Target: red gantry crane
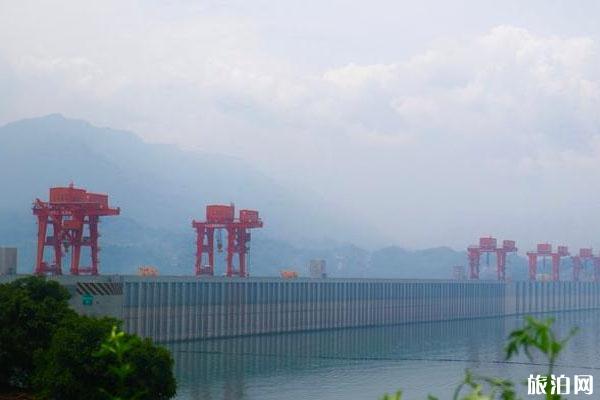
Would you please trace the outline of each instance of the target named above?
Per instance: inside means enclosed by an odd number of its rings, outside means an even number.
[[[580,281],[580,274],[583,269],[586,265],[589,260],[593,261],[595,266],[595,258],[593,255],[592,248],[581,248],[578,255],[572,256],[573,277],[573,281]]]
[[[542,259],[545,267],[546,257],[551,257],[551,262],[552,270],[550,279],[553,281],[560,281],[560,262],[562,257],[569,256],[568,247],[559,245],[556,252],[552,252],[552,245],[548,243],[542,243],[536,245],[536,251],[527,252],[529,269],[529,277],[530,281],[537,281],[537,271],[538,257],[542,257]]]
[[[528,260],[529,273],[529,277],[530,281],[536,281],[537,277],[537,269],[538,257],[542,257],[543,263],[545,267],[546,257],[551,255],[552,251],[552,245],[547,243],[543,243],[541,244],[537,244],[536,251],[527,252]]]
[[[505,281],[506,277],[506,257],[508,253],[515,252],[517,251],[515,240],[504,240],[502,243],[502,247],[497,247],[497,239],[490,236],[480,238],[479,245],[474,245],[467,247],[470,270],[470,279],[479,279],[479,274],[480,258],[482,253],[496,253],[497,269],[497,276],[499,281]]]
[[[246,256],[249,249],[248,245],[251,237],[248,229],[261,228],[263,224],[258,212],[253,210],[239,210],[239,218],[235,219],[235,209],[233,204],[229,205],[207,205],[206,210],[206,221],[193,221],[192,226],[197,230],[197,246],[195,270],[197,276],[206,275],[214,276],[215,257],[214,259],[215,230],[217,234],[217,251],[222,251],[221,232],[225,231],[227,235],[227,243],[226,276],[230,277],[234,276],[247,277]],[[239,269],[234,268],[233,259],[236,252],[239,258]],[[204,252],[208,258],[204,265]]]
[[[108,195],[88,192],[84,189],[76,188],[71,184],[67,187],[55,187],[49,189],[49,201],[35,200],[32,213],[38,217],[38,233],[37,254],[35,268],[35,275],[62,275],[62,256],[71,249],[71,259],[70,274],[75,275],[87,274],[94,275],[99,274],[98,240],[99,236],[98,225],[100,216],[111,216],[120,214],[120,208],[111,208],[108,203]],[[82,247],[90,247],[91,265],[85,267],[80,265]],[[51,247],[54,253],[54,260],[49,263],[43,259],[45,247]],[[52,228],[52,233],[48,235],[48,227]]]
[[[566,257],[570,255],[567,246],[563,246],[559,245],[556,252],[551,253],[552,263],[552,281],[560,281],[560,265],[562,257]]]

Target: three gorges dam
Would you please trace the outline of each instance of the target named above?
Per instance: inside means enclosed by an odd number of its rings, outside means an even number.
[[[498,247],[494,238],[482,238],[479,246],[469,248],[470,280],[345,279],[328,278],[323,274],[313,278],[301,278],[294,274],[284,274],[280,277],[249,277],[246,262],[251,229],[263,227],[263,223],[256,210],[241,210],[236,218],[234,205],[207,205],[205,219],[191,222],[196,232],[196,256],[195,275],[186,277],[160,276],[150,273],[134,276],[99,274],[99,217],[119,215],[121,209],[108,206],[108,196],[71,186],[51,188],[49,201],[36,200],[32,211],[38,220],[37,257],[33,273],[57,280],[72,293],[71,306],[82,314],[114,316],[124,321],[124,330],[162,342],[341,328],[378,326],[433,321],[439,321],[600,308],[600,284],[596,279],[560,281],[557,269],[552,279],[537,280],[532,262],[536,257],[554,254],[546,246],[530,256],[530,281],[508,281],[504,277],[505,253],[517,250],[513,241],[505,241]],[[478,280],[479,254],[492,251],[498,254],[498,280]],[[226,270],[224,276],[215,276],[215,248],[222,246],[220,231],[226,232]],[[90,266],[81,266],[81,249],[89,247]],[[70,274],[63,274],[62,265],[67,251],[70,255]],[[16,275],[0,276],[0,282],[15,279]],[[555,260],[566,255],[566,248],[561,248]],[[47,259],[46,247],[52,257]]]

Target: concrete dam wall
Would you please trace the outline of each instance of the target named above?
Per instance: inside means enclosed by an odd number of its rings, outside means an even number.
[[[427,321],[438,321],[542,312],[600,308],[600,284],[589,282],[516,282],[512,283],[480,282],[339,279],[300,279],[289,281],[274,278],[226,279],[217,278],[200,280],[192,279],[162,278],[154,280],[125,280],[122,314],[126,330],[161,341],[186,340],[325,329],[388,325]]]
[[[94,277],[61,276],[53,278],[65,285],[73,295],[70,303],[78,312],[89,315],[108,315],[123,319],[125,331],[162,341],[173,341],[339,328],[378,326],[427,321],[440,321],[544,312],[579,310],[600,308],[600,282],[522,282],[415,280],[333,279],[222,278],[106,276]]]
[[[479,317],[505,314],[506,305],[503,284],[450,283],[348,280],[307,280],[255,279],[235,280],[227,279],[219,281],[126,282],[123,315],[126,328],[130,331],[162,341],[220,337],[324,329],[383,325],[422,321],[433,321],[457,318]]]

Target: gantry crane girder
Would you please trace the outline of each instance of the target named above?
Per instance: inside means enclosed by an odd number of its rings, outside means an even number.
[[[249,230],[263,227],[263,223],[259,216],[259,211],[243,209],[239,211],[239,216],[235,219],[235,206],[231,205],[207,205],[206,210],[206,217],[204,221],[192,220],[192,225],[197,231],[195,272],[197,276],[207,275],[214,276],[215,258],[215,232],[223,230],[227,233],[227,240],[226,276],[230,277],[235,276],[244,277],[248,276],[246,257],[249,249],[248,245],[251,238]],[[239,267],[235,268],[233,261],[235,253],[238,253]],[[207,264],[204,263],[204,254],[207,254]]]
[[[598,257],[594,257],[592,248],[581,248],[577,255],[572,256],[573,281],[579,281],[581,273],[588,261],[592,261],[594,268],[594,279],[599,281],[600,277],[600,262],[598,261]]]
[[[497,269],[497,279],[500,281],[506,281],[506,257],[508,253],[517,252],[516,242],[512,240],[503,240],[501,248],[497,246],[497,239],[490,236],[479,238],[479,244],[470,246],[467,248],[470,270],[470,279],[479,279],[480,259],[482,253],[496,253]]]
[[[94,275],[99,275],[99,249],[98,243],[99,235],[98,224],[101,216],[112,216],[120,214],[120,209],[110,207],[108,201],[108,195],[88,192],[84,189],[76,188],[71,184],[67,187],[54,187],[49,189],[49,201],[36,199],[33,206],[33,214],[37,217],[38,229],[36,262],[34,272],[38,275],[62,275],[62,257],[71,249],[71,259],[70,274],[75,275],[87,274]],[[89,266],[80,266],[80,260],[82,247],[90,247],[91,262]],[[50,262],[44,261],[44,253],[45,247],[51,247],[55,258]],[[52,235],[48,235],[48,227],[52,227]],[[84,236],[87,225],[88,236]]]
[[[561,258],[569,256],[569,251],[567,246],[561,245],[557,246],[556,252],[553,252],[551,243],[541,243],[536,245],[536,250],[528,252],[527,251],[529,276],[530,281],[537,281],[537,270],[538,258],[542,257],[545,263],[545,257],[551,257],[552,270],[551,275],[551,281],[560,281],[560,264]]]

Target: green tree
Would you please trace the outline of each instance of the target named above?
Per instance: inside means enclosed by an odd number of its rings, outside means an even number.
[[[530,349],[535,349],[546,357],[548,361],[548,368],[544,377],[549,377],[553,374],[556,361],[560,353],[564,348],[566,344],[577,332],[577,328],[572,328],[566,337],[562,339],[558,338],[552,329],[554,319],[550,318],[543,320],[538,320],[532,317],[526,317],[523,328],[515,330],[510,334],[508,344],[506,350],[508,359],[517,354],[522,350],[529,360],[533,362],[533,356]],[[546,399],[551,400],[557,400],[561,398],[561,395],[551,393],[551,379],[546,379],[545,390],[546,388]]]
[[[52,336],[60,321],[67,316],[75,314],[68,306],[69,294],[67,290],[54,281],[36,277],[28,277],[5,284],[0,284],[0,392],[6,392],[16,388],[28,388],[34,367],[34,354],[43,350],[49,345]]]
[[[114,326],[110,335],[102,344],[101,350],[97,353],[98,357],[110,360],[109,371],[116,380],[116,384],[108,389],[102,389],[102,392],[107,393],[111,400],[164,399],[169,399],[175,394],[176,384],[172,373],[173,361],[166,349],[154,346],[149,339],[141,340],[138,336],[128,335],[121,331]]]
[[[142,394],[139,398],[141,400],[166,400],[175,396],[176,392],[176,382],[173,369],[174,367],[174,361],[169,351],[165,347],[157,346],[149,339],[143,339],[134,335],[126,335],[129,339],[129,343],[131,347],[130,351],[125,355],[125,360],[133,366],[132,372],[128,377],[126,381],[126,386],[133,389]]]
[[[37,396],[41,399],[79,399],[100,400],[106,398],[99,392],[98,387],[111,383],[107,370],[109,365],[107,361],[95,358],[93,355],[117,321],[111,318],[95,318],[77,315],[73,315],[64,319],[54,334],[47,350],[36,355],[36,368],[33,378],[33,385]]]
[[[156,346],[149,340],[143,340],[134,335],[119,333],[118,349],[114,352],[115,341],[113,327],[118,326],[118,321],[110,318],[94,318],[75,315],[69,318],[57,329],[48,349],[37,358],[37,368],[34,377],[36,393],[40,399],[57,400],[73,400],[77,399],[96,400],[114,399],[159,400],[172,398],[175,394],[176,385],[173,373],[173,361],[167,349]]]

